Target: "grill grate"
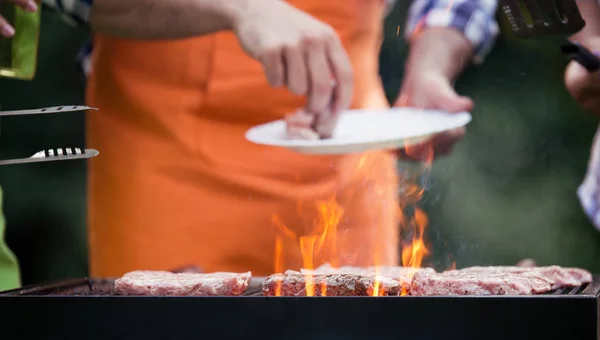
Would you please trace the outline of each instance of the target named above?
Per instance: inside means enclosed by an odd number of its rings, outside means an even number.
[[[36,285],[8,291],[0,292],[0,296],[22,296],[26,295],[35,296],[63,296],[67,295],[80,296],[101,296],[114,295],[114,279],[108,279],[98,280],[90,279],[78,279],[69,281],[47,285]],[[542,294],[544,296],[600,296],[600,276],[594,276],[593,283],[581,285],[583,286],[561,288]],[[251,281],[246,291],[242,296],[262,296],[262,282],[264,278],[258,277],[254,277]]]
[[[584,284],[584,285],[576,287],[572,287],[560,288],[550,292],[549,292],[545,294],[558,295],[581,295],[589,285],[590,284]]]

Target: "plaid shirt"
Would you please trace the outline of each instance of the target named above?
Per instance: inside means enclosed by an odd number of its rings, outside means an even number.
[[[425,27],[450,27],[456,29],[464,34],[474,47],[475,53],[475,62],[480,63],[491,49],[499,32],[499,28],[495,18],[498,0],[415,0],[411,6],[409,14],[405,36],[408,40],[416,32]]]
[[[583,183],[578,187],[577,194],[584,211],[590,220],[599,231],[600,229],[600,129],[598,129],[592,145],[590,157],[588,164],[588,168]]]
[[[406,38],[409,39],[415,32],[424,27],[452,27],[463,33],[475,48],[475,62],[481,62],[492,47],[499,30],[494,18],[497,6],[497,0],[415,0],[411,6],[406,31]],[[90,10],[93,0],[43,0],[44,4],[62,13],[68,20],[80,23],[87,24]],[[90,41],[82,50],[77,58],[80,69],[87,75],[91,70],[89,58],[92,52],[92,45]],[[391,10],[396,0],[384,0]]]

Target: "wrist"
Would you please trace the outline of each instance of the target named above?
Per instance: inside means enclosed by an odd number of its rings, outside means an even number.
[[[254,17],[264,11],[265,6],[271,6],[275,3],[283,1],[277,0],[219,0],[214,2],[217,11],[224,19],[228,26],[228,29],[234,30],[239,25],[242,20]]]
[[[442,28],[434,27],[426,28],[411,38],[409,59],[407,61],[410,65],[409,69],[418,68],[430,73],[438,74],[453,82],[456,78],[473,57],[473,47],[464,35],[458,31],[452,28]]]
[[[216,14],[220,16],[226,25],[228,30],[234,29],[243,18],[243,13],[249,11],[251,7],[255,7],[255,2],[263,2],[260,0],[220,0],[218,1],[214,1],[213,5],[215,10]],[[251,13],[246,13],[246,15],[251,15]]]

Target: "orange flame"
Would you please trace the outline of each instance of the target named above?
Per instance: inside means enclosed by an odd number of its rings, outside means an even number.
[[[424,235],[424,231],[428,223],[428,219],[425,213],[418,208],[416,208],[413,219],[409,222],[408,227],[412,229],[413,235],[411,244],[410,244],[402,248],[402,263],[404,267],[421,268],[422,262],[424,257],[429,254],[429,252],[425,245],[423,237]]]
[[[420,175],[425,181],[422,186],[417,185],[417,179],[407,178],[401,187],[402,196],[400,200],[400,222],[402,230],[411,236],[410,241],[403,244],[402,255],[402,265],[406,267],[417,268],[421,268],[423,262],[423,258],[430,253],[424,242],[424,231],[428,224],[428,218],[424,211],[417,206],[424,193],[424,187],[428,178],[433,160],[433,146],[430,141],[422,145],[414,146],[405,145],[405,150],[407,155],[422,159]],[[407,210],[413,210],[412,215],[404,212],[404,208],[413,208]]]
[[[308,270],[304,275],[306,296],[327,296],[327,286],[325,282],[315,282],[315,276],[310,272],[324,262],[328,263],[334,268],[339,267],[337,234],[339,225],[344,215],[344,210],[335,197],[316,201],[312,207],[298,204],[298,212],[304,217],[315,210],[305,211],[307,207],[315,208],[317,215],[307,227],[311,229],[297,233],[283,223],[277,216],[273,216],[273,223],[278,233],[275,245],[275,272],[280,273],[284,271],[283,252],[283,239],[291,239],[298,244],[302,260],[303,268]],[[402,265],[406,267],[419,268],[423,265],[423,260],[429,253],[424,240],[424,231],[428,224],[427,214],[417,206],[424,193],[424,188],[417,184],[417,178],[403,178],[400,189],[401,194],[399,199],[400,207],[398,216],[402,232],[411,236],[403,240],[401,254]],[[375,246],[372,250],[372,261],[375,268],[375,279],[373,290],[369,293],[373,296],[382,296],[386,294],[380,281],[380,274],[383,256],[383,246]],[[433,160],[433,150],[432,145],[428,144],[414,148],[406,146],[405,150],[409,155],[418,151],[421,157],[422,163],[420,175],[427,177]],[[363,171],[376,175],[377,171],[370,171],[366,168],[365,155],[357,163],[357,171]],[[384,189],[375,182],[373,189],[376,194]],[[282,288],[278,286],[274,295],[279,296]],[[408,294],[404,288],[400,295]],[[414,212],[405,214],[404,209]]]
[[[329,262],[334,268],[339,266],[337,257],[335,256],[337,248],[336,235],[338,226],[344,213],[344,209],[338,204],[334,196],[332,199],[328,200],[318,201],[316,205],[319,215],[316,224],[318,230],[322,230],[322,233],[319,238],[317,246],[317,252],[321,252],[327,240],[330,256],[330,260]]]
[[[315,268],[314,263],[314,248],[318,235],[312,235],[310,236],[306,236],[300,237],[299,241],[300,245],[300,250],[302,255],[303,261],[303,268],[308,270],[312,270]],[[307,296],[315,296],[315,291],[314,278],[312,274],[309,273],[305,275],[305,287]]]
[[[283,260],[283,241],[281,237],[282,236],[277,235],[276,237],[275,244],[275,273],[281,273],[284,271]],[[280,281],[276,282],[275,292],[275,296],[281,296],[281,287],[282,283],[283,282]]]
[[[336,240],[337,227],[344,213],[344,209],[339,205],[335,197],[330,198],[332,199],[315,201],[315,207],[318,214],[314,221],[313,229],[307,235],[299,236],[289,228],[275,215],[273,217],[273,223],[280,235],[277,236],[275,247],[275,272],[279,273],[284,271],[283,264],[283,245],[282,236],[297,241],[299,246],[302,259],[303,268],[309,271],[315,269],[318,257],[326,249],[329,253],[329,262],[333,267],[337,267],[338,263],[336,255],[336,249],[337,245]],[[314,275],[309,272],[304,275],[305,279],[305,290],[307,296],[315,296],[317,293],[321,296],[327,296],[327,287],[325,283],[319,285],[319,287],[315,284]],[[280,282],[276,287],[275,295],[278,297],[281,291]],[[302,214],[302,206],[298,205],[299,210]]]

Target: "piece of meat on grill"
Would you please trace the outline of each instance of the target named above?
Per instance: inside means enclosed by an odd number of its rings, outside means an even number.
[[[411,283],[413,275],[418,271],[425,271],[433,273],[436,272],[431,268],[416,268],[396,266],[376,266],[366,267],[344,266],[335,268],[328,264],[325,264],[313,270],[301,269],[301,272],[305,274],[311,274],[315,275],[322,274],[354,274],[371,276],[378,275],[398,280],[402,282]]]
[[[164,271],[134,271],[126,274],[115,281],[115,293],[119,295],[173,296],[234,296],[243,294],[249,283],[251,276],[251,272],[239,273],[215,272],[217,273],[175,273]]]
[[[279,289],[281,296],[307,296],[307,290],[306,292],[307,279],[312,281],[315,296],[373,296],[377,286],[379,295],[384,295],[388,296],[399,295],[404,287],[407,291],[411,285],[407,282],[402,283],[398,280],[382,276],[351,274],[318,274],[314,276],[308,275],[293,271],[287,271],[285,274],[274,274],[266,278],[263,284],[263,295],[268,296],[276,296]]]
[[[459,275],[475,273],[480,274],[517,274],[523,276],[539,278],[549,283],[555,289],[566,287],[575,287],[592,282],[592,277],[591,273],[585,270],[577,268],[565,268],[558,266],[532,267],[508,266],[494,266],[484,267],[476,266],[456,270],[446,271],[443,275]]]
[[[410,291],[410,295],[415,296],[437,296],[460,295],[528,295],[545,293],[552,289],[551,284],[544,280],[536,277],[507,273],[488,273],[482,272],[460,273],[453,273],[449,275],[444,273],[418,272],[414,275]]]

